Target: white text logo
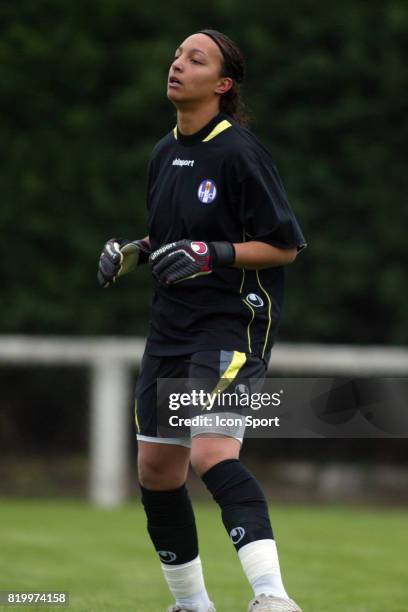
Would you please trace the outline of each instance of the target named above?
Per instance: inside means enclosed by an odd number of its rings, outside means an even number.
[[[193,167],[194,165],[194,160],[184,160],[177,158],[173,160],[172,165],[175,166],[179,166],[183,167],[184,166]]]

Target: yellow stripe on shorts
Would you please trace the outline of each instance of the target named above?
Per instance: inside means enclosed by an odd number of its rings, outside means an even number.
[[[134,413],[135,419],[135,423],[137,430],[138,435],[140,433],[140,429],[137,412],[137,400],[135,400]]]
[[[216,394],[225,390],[237,376],[239,372],[246,362],[247,358],[245,353],[237,351],[234,351],[231,361],[211,393],[212,396]],[[202,408],[202,410],[206,409],[208,401]]]

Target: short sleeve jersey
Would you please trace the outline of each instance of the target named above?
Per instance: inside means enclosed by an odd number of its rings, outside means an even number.
[[[256,240],[283,248],[303,248],[306,242],[292,210],[271,155],[250,131],[242,127],[227,115],[220,113],[197,133],[185,137],[176,127],[154,147],[149,165],[147,202],[148,211],[148,229],[152,251],[170,242],[186,239],[201,241],[228,241],[234,243]],[[259,270],[249,270],[229,267],[215,269],[210,273],[166,287],[156,284],[152,301],[150,325],[146,348],[147,353],[159,356],[188,354],[204,350],[216,350],[241,351],[267,360],[276,335],[281,313],[284,283],[284,267],[275,267]]]

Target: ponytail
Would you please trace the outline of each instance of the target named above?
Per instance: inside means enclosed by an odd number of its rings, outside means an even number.
[[[205,29],[197,32],[208,36],[218,45],[223,57],[223,64],[221,70],[221,76],[232,77],[233,83],[231,88],[221,96],[220,105],[220,111],[229,115],[241,125],[246,128],[250,122],[250,117],[243,101],[240,89],[245,75],[245,68],[243,56],[239,48],[230,38],[218,31],[209,29]]]

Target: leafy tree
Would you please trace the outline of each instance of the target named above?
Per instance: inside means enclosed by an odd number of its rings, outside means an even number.
[[[281,338],[306,341],[407,343],[408,337],[405,234],[408,223],[407,176],[403,151],[408,137],[406,51],[408,28],[408,5],[402,0],[333,3],[298,1],[295,8],[282,0],[216,1],[198,7],[183,0],[176,4],[136,4],[128,0],[83,1],[22,0],[0,6],[0,64],[2,69],[1,132],[4,156],[1,173],[2,199],[0,218],[3,237],[0,246],[4,280],[1,333],[82,334],[145,334],[151,286],[148,270],[138,271],[137,277],[123,279],[115,290],[101,291],[95,283],[96,264],[103,242],[113,235],[139,237],[146,231],[145,182],[147,160],[154,143],[172,127],[176,116],[165,96],[165,77],[175,46],[190,33],[207,26],[223,30],[240,44],[247,58],[248,77],[244,92],[255,119],[253,130],[272,151],[310,246],[288,270],[288,289]]]

